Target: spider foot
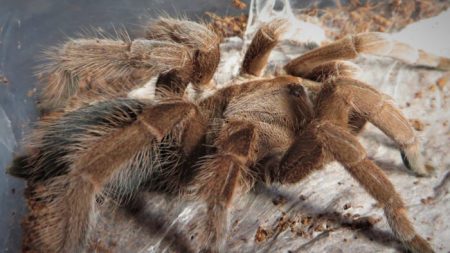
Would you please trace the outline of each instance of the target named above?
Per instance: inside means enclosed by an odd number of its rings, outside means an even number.
[[[417,156],[409,156],[404,152],[406,151],[400,151],[401,156],[403,163],[407,169],[411,170],[413,172],[418,176],[423,177],[431,176],[435,172],[436,168],[435,169],[432,165],[426,164],[424,163],[422,158],[421,155]]]

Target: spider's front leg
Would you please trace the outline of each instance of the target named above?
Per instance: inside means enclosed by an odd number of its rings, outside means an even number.
[[[249,173],[249,167],[255,163],[257,154],[258,131],[256,126],[249,122],[237,119],[238,120],[230,120],[223,126],[215,143],[217,149],[217,153],[208,158],[201,166],[192,186],[194,195],[206,201],[207,205],[206,245],[202,252],[227,252],[225,245],[229,227],[228,210],[235,195],[240,191],[247,190],[252,186],[253,182]]]
[[[45,185],[44,190],[35,192],[33,197],[46,208],[33,209],[31,214],[35,219],[31,228],[30,245],[43,252],[84,252],[89,230],[95,223],[95,210],[96,198],[100,195],[109,193],[108,185],[119,191],[136,192],[143,182],[152,176],[153,170],[152,152],[166,135],[171,134],[181,143],[183,155],[188,156],[201,141],[206,126],[203,117],[194,104],[175,98],[161,101],[158,105],[149,105],[133,100],[122,100],[99,103],[67,114],[43,127],[36,142],[31,144],[38,150],[38,154],[30,156],[28,176],[30,180],[40,180]],[[60,171],[52,171],[57,167]]]
[[[59,47],[48,50],[46,57],[47,62],[41,66],[39,74],[44,85],[40,101],[40,107],[45,111],[51,111],[66,106],[72,98],[78,98],[85,94],[108,97],[106,96],[127,92],[141,83],[147,81],[152,77],[172,69],[183,69],[189,66],[192,58],[190,50],[182,45],[170,42],[139,39],[131,41],[125,41],[109,39],[75,39]]]
[[[160,19],[150,26],[147,35],[147,39],[109,39],[105,38],[73,39],[60,46],[47,50],[45,57],[46,63],[40,67],[39,75],[44,85],[41,97],[40,106],[45,112],[65,107],[71,99],[78,99],[85,94],[85,100],[94,100],[99,97],[112,98],[125,95],[129,91],[146,83],[154,77],[160,76],[160,81],[156,84],[174,92],[182,94],[188,83],[192,82],[195,87],[201,88],[209,84],[218,65],[220,56],[219,45],[220,41],[217,35],[205,26],[192,22],[173,19]]]

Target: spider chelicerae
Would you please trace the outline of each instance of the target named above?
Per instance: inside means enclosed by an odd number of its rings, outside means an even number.
[[[384,209],[387,220],[395,236],[412,252],[433,252],[428,242],[416,233],[407,215],[404,203],[383,171],[370,159],[356,137],[368,121],[378,127],[398,145],[405,165],[420,177],[431,173],[421,157],[421,146],[412,127],[390,98],[355,78],[358,67],[347,61],[365,53],[392,57],[411,64],[450,70],[450,61],[415,49],[405,44],[393,41],[383,33],[364,33],[351,36],[316,48],[292,60],[275,76],[263,76],[272,48],[276,46],[289,23],[283,20],[276,20],[262,25],[256,33],[244,56],[239,76],[222,89],[212,81],[220,60],[220,38],[207,25],[185,20],[159,18],[147,26],[145,38],[133,40],[126,36],[116,40],[107,37],[74,39],[47,51],[47,63],[41,67],[39,76],[43,83],[40,104],[43,116],[27,142],[23,154],[17,157],[9,170],[11,174],[25,178],[30,182],[39,182],[46,186],[33,192],[33,198],[43,206],[31,211],[34,218],[30,245],[41,252],[81,252],[85,250],[90,228],[95,224],[95,212],[98,199],[108,195],[125,202],[143,189],[161,189],[186,199],[205,201],[207,208],[205,233],[207,239],[203,246],[202,252],[227,252],[224,244],[228,228],[228,215],[233,198],[248,191],[258,181],[266,183],[294,184],[333,161],[338,161]],[[186,92],[188,85],[193,88],[190,93]]]

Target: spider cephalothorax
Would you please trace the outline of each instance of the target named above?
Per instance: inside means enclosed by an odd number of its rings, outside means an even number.
[[[41,182],[45,187],[34,193],[34,199],[45,207],[34,211],[33,239],[30,243],[36,250],[46,252],[80,252],[84,250],[89,229],[95,222],[96,199],[105,196],[132,198],[134,193],[148,187],[162,188],[185,197],[205,201],[207,206],[205,251],[225,252],[224,243],[228,227],[227,216],[233,197],[251,188],[256,181],[286,184],[296,183],[335,159],[351,174],[384,209],[389,224],[396,237],[413,252],[433,252],[428,242],[416,233],[406,214],[404,203],[382,170],[368,158],[364,149],[355,137],[367,121],[378,127],[398,145],[409,168],[421,176],[429,174],[422,159],[420,144],[412,127],[390,98],[353,77],[356,66],[343,60],[355,58],[361,53],[370,53],[394,57],[412,64],[449,69],[449,60],[430,55],[394,41],[379,33],[358,34],[312,50],[285,65],[283,74],[272,77],[262,77],[270,53],[288,22],[279,20],[263,25],[257,32],[245,55],[239,77],[224,88],[213,88],[211,81],[219,61],[219,38],[205,26],[192,22],[165,18],[157,20],[150,25],[145,39],[130,40],[98,39],[73,40],[49,53],[51,62],[43,68],[42,77],[44,84],[41,106],[48,115],[42,119],[29,141],[27,152],[15,160],[10,172],[33,182]],[[188,84],[192,84],[196,95],[190,97],[182,94]],[[203,94],[205,86],[210,90]]]

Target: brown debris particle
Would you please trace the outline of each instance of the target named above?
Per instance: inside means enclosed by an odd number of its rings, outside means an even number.
[[[423,92],[419,91],[415,93],[414,96],[416,98],[422,98],[422,93]]]
[[[431,174],[435,172],[436,170],[436,169],[433,165],[429,164],[425,164],[425,168],[427,172]]]
[[[423,131],[425,127],[425,125],[421,120],[417,119],[410,119],[410,122],[413,128],[417,131]]]
[[[277,224],[274,230],[275,233],[280,233],[284,231],[289,227],[290,221],[289,217],[284,213],[283,213],[281,217],[278,219]]]
[[[429,196],[429,197],[421,199],[421,203],[425,205],[431,204],[434,200],[434,197]]]
[[[232,3],[235,8],[243,10],[243,8],[244,10],[247,6],[248,5],[240,0],[233,0]]]
[[[36,90],[35,87],[34,89],[28,90],[27,95],[27,97],[31,97],[35,94]]]
[[[344,210],[346,210],[352,207],[350,203],[348,203],[343,206]]]
[[[444,86],[445,87],[449,80],[449,76],[447,75],[446,75],[442,77],[437,80],[436,84],[440,90],[443,90]]]
[[[391,32],[400,30],[407,25],[422,19],[438,15],[441,12],[449,7],[450,2],[446,1],[432,0],[401,1],[397,0],[379,1],[370,1],[350,0],[348,4],[341,4],[337,0],[335,5],[324,8],[319,8],[318,5],[314,5],[309,8],[302,10],[299,15],[301,19],[306,19],[309,17],[317,17],[322,27],[328,28],[326,32],[328,36],[334,39],[338,39],[350,34],[354,34],[364,32]]]
[[[304,216],[305,217],[302,217],[300,222],[302,223],[300,224],[307,226],[305,225],[310,225],[312,222],[312,217],[308,216]]]
[[[430,86],[429,84],[428,90],[432,92],[436,91],[436,88],[437,86],[433,84],[431,84]]]
[[[4,75],[0,75],[0,84],[2,84],[6,85],[10,82],[9,81]]]
[[[280,195],[278,196],[272,200],[272,203],[277,206],[280,205],[284,205],[286,203],[286,199],[282,196]]]
[[[246,15],[242,14],[238,16],[226,16],[222,17],[210,12],[204,13],[211,19],[211,23],[209,25],[217,34],[223,38],[237,36],[242,37],[245,31],[248,17]]]
[[[255,241],[258,242],[262,242],[266,240],[268,235],[267,231],[260,226],[261,227],[258,227],[255,237]]]

